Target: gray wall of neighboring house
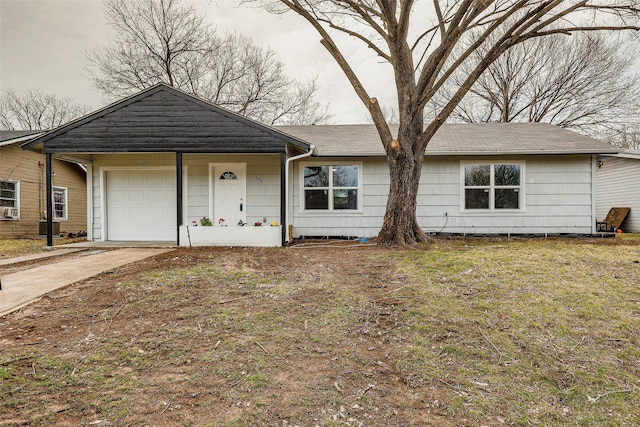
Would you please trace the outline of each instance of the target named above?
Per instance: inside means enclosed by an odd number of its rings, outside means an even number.
[[[631,210],[620,228],[625,232],[640,233],[640,159],[619,157],[603,157],[601,166],[596,169],[596,217],[602,221],[612,207],[629,207]]]

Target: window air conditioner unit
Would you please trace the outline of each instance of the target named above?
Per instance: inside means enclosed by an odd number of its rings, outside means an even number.
[[[18,218],[19,216],[19,211],[17,208],[7,207],[2,207],[0,210],[0,214],[5,218]]]

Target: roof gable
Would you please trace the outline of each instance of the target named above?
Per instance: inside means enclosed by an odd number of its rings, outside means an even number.
[[[283,152],[287,143],[307,151],[308,145],[304,141],[189,95],[164,84],[158,84],[146,90],[51,131],[23,145],[23,149],[42,147],[44,152],[204,152]]]

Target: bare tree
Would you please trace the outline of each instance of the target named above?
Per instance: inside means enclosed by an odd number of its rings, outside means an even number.
[[[305,84],[292,79],[285,74],[283,66],[275,57],[275,53],[271,50],[257,46],[247,37],[236,34],[227,34],[220,42],[214,55],[210,55],[206,66],[207,74],[200,81],[197,90],[193,89],[192,93],[238,113],[269,124],[309,124],[321,122],[328,113],[313,97],[317,89],[315,81],[311,81]]]
[[[12,89],[5,89],[0,97],[0,129],[5,130],[48,130],[59,126],[83,115],[88,111],[88,107],[81,105],[75,104],[68,98],[62,98],[53,94],[46,94],[39,90],[28,90],[20,95]]]
[[[591,134],[601,133],[607,129],[616,129],[620,127],[620,120],[637,111],[640,80],[630,71],[636,56],[621,39],[609,40],[602,34],[577,34],[571,37],[556,34],[546,37],[532,39],[511,48],[489,66],[454,110],[450,120],[460,122],[545,122]],[[451,79],[433,99],[436,108],[442,108],[470,71],[463,65],[453,74]],[[476,50],[473,54],[478,60],[487,53],[484,48]]]
[[[616,146],[626,149],[640,150],[640,123],[630,120],[625,123],[621,123],[617,126],[608,128],[602,133],[601,138]],[[638,111],[636,108],[634,111]]]
[[[315,82],[301,83],[288,77],[272,51],[255,45],[249,38],[234,33],[220,37],[194,8],[181,6],[180,0],[105,0],[105,15],[117,34],[111,46],[98,49],[88,55],[89,67],[95,85],[108,97],[115,100],[162,82],[257,120],[270,124],[298,124],[315,123],[326,119],[326,108],[314,100],[316,89]]]
[[[259,2],[273,12],[293,11],[305,19],[320,35],[322,44],[332,56],[351,84],[359,98],[368,108],[387,154],[390,176],[390,187],[384,222],[377,239],[384,243],[407,244],[427,240],[416,219],[416,197],[426,148],[436,132],[449,117],[476,81],[493,62],[512,47],[531,39],[558,34],[570,35],[579,32],[605,30],[639,30],[640,0],[473,0],[420,2],[413,0],[245,0],[245,2]],[[399,118],[399,129],[397,135],[392,134],[379,102],[368,91],[354,65],[345,55],[344,38],[336,35],[346,35],[359,42],[391,66],[395,80]],[[463,65],[468,72],[446,103],[438,108],[425,120],[425,107]],[[472,41],[467,41],[470,33],[479,35]],[[479,51],[484,52],[480,57],[474,54]]]

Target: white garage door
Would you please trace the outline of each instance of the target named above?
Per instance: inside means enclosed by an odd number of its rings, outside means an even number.
[[[110,171],[106,172],[107,239],[111,241],[176,241],[176,180],[174,171],[160,170],[146,171]]]

